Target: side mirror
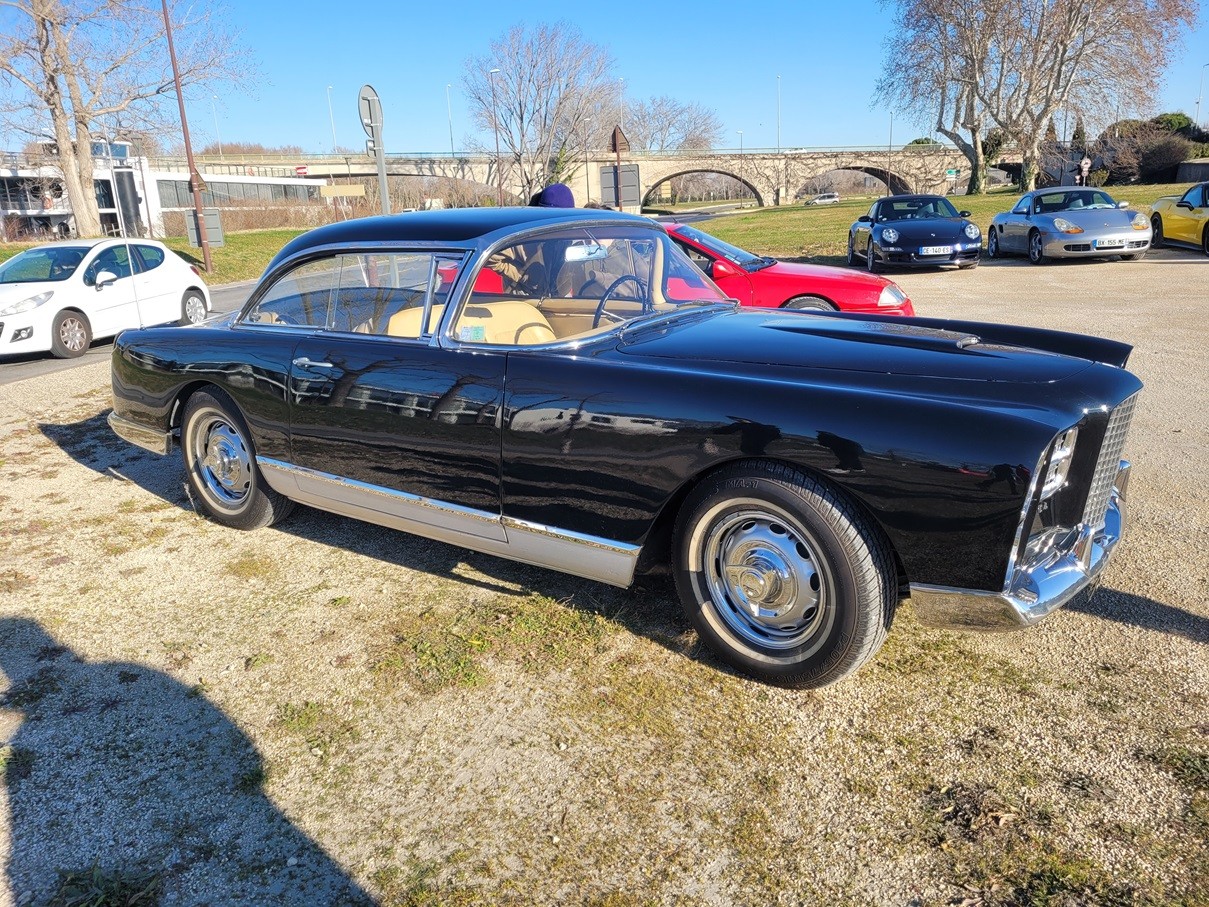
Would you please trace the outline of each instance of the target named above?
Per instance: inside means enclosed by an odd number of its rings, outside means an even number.
[[[108,271],[101,271],[96,274],[95,281],[95,286],[98,290],[115,282],[118,278],[116,274]]]
[[[721,259],[716,259],[713,263],[711,270],[711,276],[714,280],[739,276],[740,270],[729,262]]]
[[[1177,207],[1192,210],[1194,206],[1189,202],[1182,200],[1177,203]]]
[[[1130,204],[1128,201],[1119,201],[1116,206],[1121,209],[1128,208]]]
[[[861,215],[857,220],[857,222],[862,223],[872,223],[872,218],[868,215]]]
[[[963,210],[958,212],[959,216],[965,218],[970,217],[972,212],[967,210]]]

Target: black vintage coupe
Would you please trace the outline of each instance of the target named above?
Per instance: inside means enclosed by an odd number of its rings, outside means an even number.
[[[932,267],[952,264],[962,269],[976,267],[980,259],[982,244],[980,228],[969,219],[970,211],[959,211],[942,195],[895,195],[881,198],[874,202],[867,214],[861,216],[850,227],[847,245],[847,263],[854,267],[861,259],[871,273],[886,265],[909,267]]]
[[[703,640],[733,666],[769,682],[818,687],[850,674],[878,651],[899,603],[909,597],[923,621],[945,627],[1003,630],[1030,626],[1096,582],[1120,537],[1128,466],[1120,459],[1140,382],[1124,368],[1130,347],[1118,342],[1020,327],[879,316],[745,310],[723,296],[654,222],[618,213],[567,209],[483,209],[417,213],[324,226],[292,241],[275,258],[240,313],[192,328],[127,330],[114,345],[112,428],[123,438],[163,455],[178,444],[197,508],[223,525],[252,530],[284,518],[295,502],[623,587],[639,574],[671,567],[687,616]]]

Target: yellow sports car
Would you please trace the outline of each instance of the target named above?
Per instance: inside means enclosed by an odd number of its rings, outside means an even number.
[[[1193,185],[1181,196],[1169,196],[1158,199],[1153,206],[1151,220],[1153,231],[1152,248],[1164,245],[1193,247],[1209,255],[1209,181]]]

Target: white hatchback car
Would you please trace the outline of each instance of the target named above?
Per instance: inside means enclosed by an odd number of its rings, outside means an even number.
[[[58,358],[78,357],[87,351],[93,338],[114,336],[126,328],[177,322],[188,325],[204,320],[212,308],[208,290],[197,270],[161,243],[140,239],[86,239],[52,243],[24,251],[0,265],[0,356],[49,351]]]

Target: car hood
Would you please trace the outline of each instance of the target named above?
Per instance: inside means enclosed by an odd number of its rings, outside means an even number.
[[[824,316],[801,313],[770,314],[747,309],[704,318],[677,320],[656,329],[627,331],[620,348],[623,353],[725,366],[736,364],[869,373],[883,375],[1036,384],[1060,381],[1089,367],[1089,360],[1033,347],[996,342],[964,328],[983,328],[993,338],[996,325],[961,325],[962,330],[947,330],[919,323],[914,319],[855,316]],[[1035,330],[1030,340],[1043,343],[1050,336],[1070,342],[1071,336]]]
[[[774,265],[760,269],[757,273],[773,277],[795,279],[807,279],[815,283],[831,283],[847,287],[866,286],[876,295],[884,287],[892,283],[888,279],[851,269],[820,265],[793,263],[778,261]]]
[[[930,218],[922,220],[911,220],[879,222],[877,226],[883,229],[889,227],[898,231],[901,238],[910,241],[916,240],[965,238],[964,229],[969,220],[959,218]]]
[[[27,282],[0,284],[0,309],[7,304],[13,303],[50,290],[60,289],[65,286],[65,282],[55,281],[31,281]]]
[[[1105,228],[1118,229],[1129,227],[1131,222],[1138,212],[1131,209],[1102,208],[1098,209],[1070,209],[1049,214],[1036,216],[1034,220],[1047,222],[1052,224],[1055,218],[1062,218],[1088,231]]]

